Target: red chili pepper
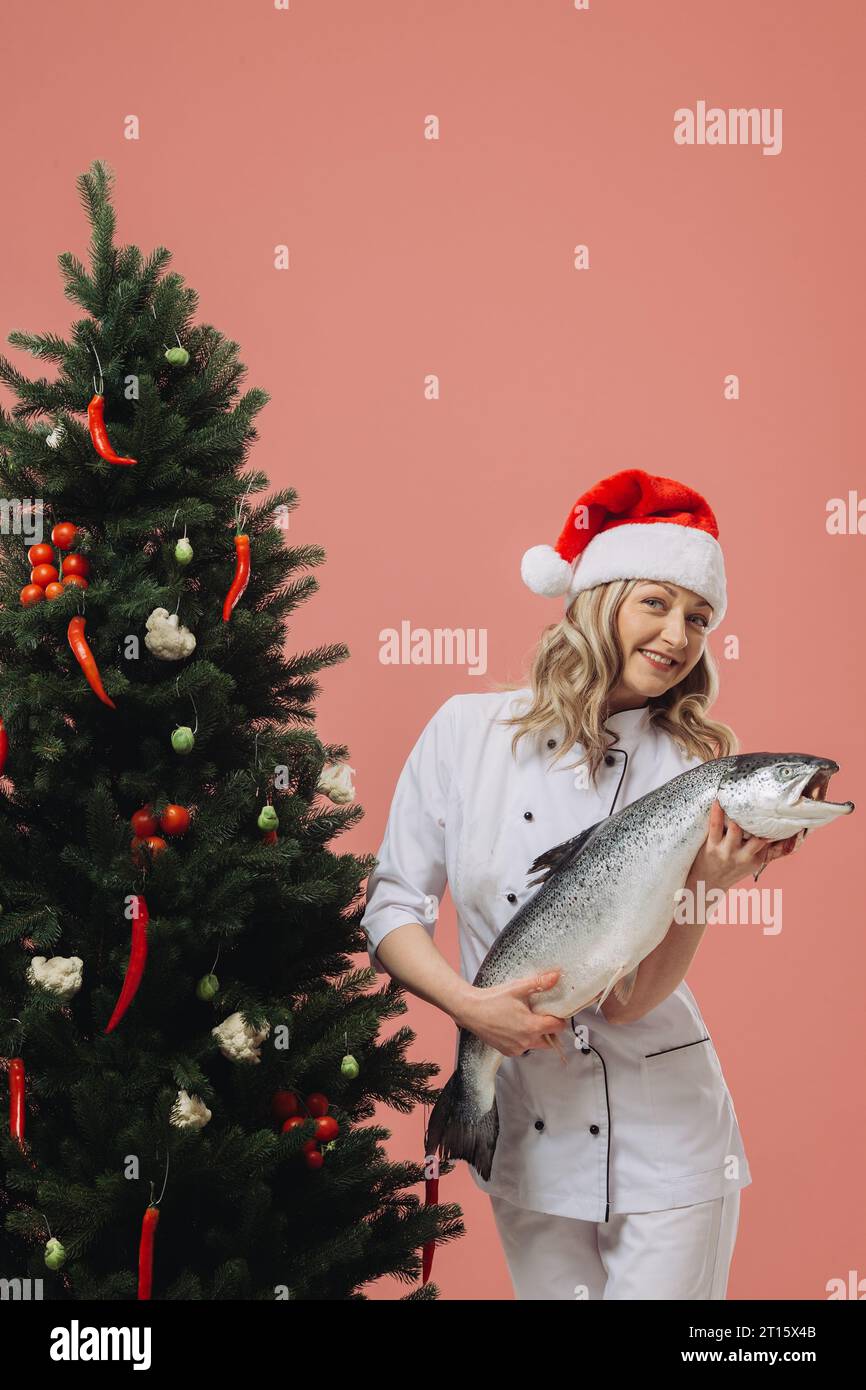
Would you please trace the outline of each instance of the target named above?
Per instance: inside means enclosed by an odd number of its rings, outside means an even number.
[[[122,989],[109,1022],[104,1031],[109,1034],[121,1020],[137,992],[143,973],[147,957],[147,930],[149,916],[146,902],[142,895],[136,895],[136,911],[132,921],[132,935],[130,957]]]
[[[9,1065],[10,1133],[23,1148],[25,1124],[25,1066],[22,1058],[11,1058]]]
[[[425,1179],[425,1208],[438,1203],[439,1170],[438,1157],[434,1154],[425,1157],[425,1168],[436,1175]],[[422,1285],[428,1281],[432,1268],[435,1245],[435,1239],[425,1242],[422,1248]]]
[[[4,771],[8,754],[9,742],[8,737],[2,717],[0,717],[0,776]]]
[[[102,394],[98,393],[93,396],[88,406],[88,425],[92,441],[97,452],[103,458],[111,463],[121,465],[135,465],[139,461],[135,458],[120,456],[116,453],[108,437],[103,417],[104,399]]]
[[[247,534],[237,534],[234,539],[236,551],[236,566],[234,578],[223,605],[223,621],[228,622],[235,606],[247,587],[250,575],[250,540]]]
[[[68,638],[70,646],[84,673],[89,684],[102,702],[116,710],[116,705],[105,692],[97,665],[84,635],[85,624],[86,620],[80,616],[75,616],[70,621],[68,628]]]
[[[154,1238],[159,1219],[159,1208],[151,1203],[144,1212],[142,1223],[139,1250],[138,1285],[138,1300],[147,1300],[151,1299],[153,1265]]]
[[[275,829],[271,831],[267,831],[263,833],[262,842],[264,844],[272,845],[278,842],[278,833]]]

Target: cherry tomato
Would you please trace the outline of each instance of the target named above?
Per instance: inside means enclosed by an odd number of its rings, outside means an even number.
[[[54,555],[53,548],[46,543],[38,543],[30,547],[27,553],[30,564],[34,567],[46,563],[50,564],[54,562]]]
[[[278,1091],[273,1096],[271,1102],[271,1112],[276,1120],[283,1121],[298,1114],[299,1104],[297,1096],[292,1091]]]
[[[51,582],[45,586],[45,597],[49,600],[53,600],[65,592],[63,585],[57,582]]]
[[[285,1133],[292,1131],[305,1123],[305,1117],[298,1115],[294,1115],[287,1119],[282,1126],[282,1132]]]
[[[78,533],[78,528],[72,522],[61,522],[54,526],[51,533],[51,538],[54,545],[61,550],[70,550]]]
[[[41,586],[32,583],[25,586],[20,593],[20,601],[23,606],[32,606],[45,599],[45,591]]]
[[[143,839],[139,837],[135,837],[132,842],[132,849],[134,861],[138,867],[147,867],[143,856],[140,851],[140,847],[143,843],[148,845],[153,855],[155,856],[168,847],[166,841],[160,837],[156,836],[148,836]]]
[[[327,1142],[336,1138],[339,1132],[339,1127],[337,1121],[332,1116],[326,1115],[316,1119],[315,1126],[315,1136],[318,1141],[323,1142]]]
[[[190,816],[188,810],[180,805],[168,804],[159,819],[159,826],[166,835],[183,835],[187,830],[190,823]]]
[[[82,589],[86,589],[90,586],[87,579],[80,575],[74,574],[70,574],[64,576],[61,582],[65,586],[73,586]]]
[[[31,583],[37,584],[44,588],[46,587],[48,583],[57,582],[59,578],[58,570],[54,565],[45,563],[37,566],[31,570]]]
[[[143,838],[156,835],[159,828],[158,823],[153,813],[152,806],[148,804],[134,813],[130,819],[132,827],[136,836]]]
[[[77,553],[73,553],[64,557],[61,563],[63,575],[77,574],[87,577],[91,571],[91,567],[90,562],[86,556]]]
[[[329,1104],[327,1097],[322,1093],[312,1093],[306,1097],[306,1104],[310,1115],[314,1117],[322,1116],[326,1114]]]
[[[318,1170],[322,1168],[324,1161],[324,1156],[320,1150],[308,1152],[304,1154],[304,1159],[306,1166],[310,1169]]]

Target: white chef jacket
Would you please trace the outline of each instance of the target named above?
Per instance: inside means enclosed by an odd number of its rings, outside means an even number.
[[[432,936],[446,884],[457,911],[461,975],[471,983],[489,949],[521,904],[540,889],[526,883],[533,859],[702,761],[687,754],[667,733],[650,727],[648,706],[610,715],[605,727],[618,738],[597,773],[597,789],[581,769],[566,769],[583,751],[577,743],[552,764],[551,738],[558,749],[565,730],[521,738],[515,757],[509,744],[515,731],[495,721],[514,713],[531,692],[525,690],[458,694],[447,699],[422,730],[398,779],[376,868],[369,876],[363,926],[373,967],[387,974],[375,951],[387,933],[408,922],[421,922]],[[468,1165],[476,1185],[521,1207],[587,1220],[608,1221],[610,1214],[668,1209],[721,1197],[752,1182],[735,1112],[712,1040],[690,988],[684,983],[636,1022],[613,1024],[591,1005],[571,1017],[571,1029],[558,1032],[568,1064],[550,1047],[503,1059],[495,1083],[500,1129],[489,1181]],[[589,1030],[583,1046],[576,1031],[580,1024]]]

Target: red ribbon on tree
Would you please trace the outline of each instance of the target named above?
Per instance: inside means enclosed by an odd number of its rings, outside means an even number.
[[[438,1203],[439,1163],[437,1154],[425,1155],[424,1163],[425,1173],[425,1208]],[[435,1245],[435,1238],[424,1243],[422,1250],[422,1285],[428,1281],[432,1268]]]

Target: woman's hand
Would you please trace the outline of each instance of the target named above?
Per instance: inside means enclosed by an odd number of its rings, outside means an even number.
[[[551,989],[560,975],[558,968],[535,976],[526,977],[497,986],[473,989],[462,1004],[457,1023],[506,1056],[518,1056],[530,1050],[552,1046],[545,1037],[569,1026],[569,1020],[533,1011],[528,1002],[531,995]]]
[[[692,880],[705,882],[707,890],[715,888],[725,891],[746,876],[758,872],[762,865],[792,852],[802,843],[805,834],[804,830],[783,840],[773,841],[767,838],[754,837],[744,840],[744,831],[734,821],[727,819],[718,800],[714,800],[711,808],[707,838],[693,862],[689,876]]]

